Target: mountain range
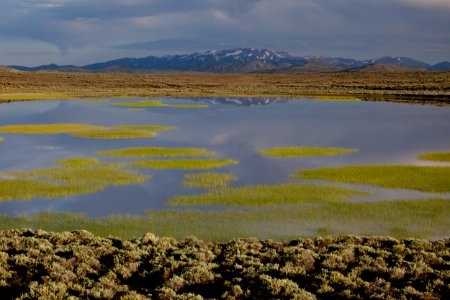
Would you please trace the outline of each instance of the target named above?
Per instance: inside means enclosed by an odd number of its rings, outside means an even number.
[[[410,69],[420,70],[439,71],[450,70],[450,62],[447,61],[432,65],[407,57],[393,57],[387,56],[369,60],[362,60],[343,58],[336,58],[321,56],[295,56],[283,51],[276,51],[265,49],[238,48],[229,50],[216,50],[184,55],[150,56],[142,58],[124,58],[81,66],[52,64],[33,67],[17,66],[8,66],[11,68],[22,71],[54,71],[77,72],[150,72],[163,71],[202,72],[231,73],[259,73],[282,72],[325,72],[380,71],[391,72],[412,70]]]

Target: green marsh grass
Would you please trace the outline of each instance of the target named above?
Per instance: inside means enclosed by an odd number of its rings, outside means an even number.
[[[210,189],[224,188],[228,187],[230,183],[236,181],[237,177],[231,173],[214,173],[208,172],[210,173],[200,173],[186,174],[184,175],[182,185],[187,188],[191,188]]]
[[[367,184],[387,188],[419,190],[417,191],[428,192],[445,193],[450,192],[450,167],[434,167],[416,166],[394,165],[376,165],[370,166],[350,166],[330,168],[323,168],[312,170],[298,170],[291,178],[297,178],[319,180],[324,180],[357,184]]]
[[[320,96],[308,97],[310,98],[317,101],[343,101],[356,102],[361,101],[361,98],[356,97],[352,96],[335,96],[332,95],[328,96]]]
[[[15,93],[11,94],[8,94],[0,95],[0,101],[13,99],[16,101],[22,101],[41,100],[56,100],[71,99],[75,99],[73,98],[75,97],[64,94],[56,93]]]
[[[148,130],[153,131],[160,131],[173,130],[177,128],[173,126],[149,125],[124,125],[122,126],[116,126],[111,128],[112,130],[123,131],[144,131]]]
[[[87,138],[104,139],[113,139],[144,138],[156,137],[157,133],[153,132],[120,131],[104,131],[100,132],[82,132],[70,134],[75,137]]]
[[[96,158],[71,158],[69,159],[63,159],[55,161],[55,163],[64,167],[69,168],[87,168],[98,167],[100,164],[100,160]]]
[[[419,159],[424,160],[434,161],[445,162],[450,162],[450,152],[433,152],[431,153],[424,153],[419,155]]]
[[[2,137],[0,137],[0,142],[4,141],[4,138]]]
[[[333,156],[353,153],[358,151],[358,149],[348,148],[336,148],[314,147],[302,147],[296,146],[294,147],[279,147],[264,149],[258,151],[261,155],[265,156],[280,157],[298,157],[321,156]]]
[[[188,156],[203,156],[207,157],[216,155],[216,153],[202,148],[173,148],[151,147],[140,147],[138,148],[129,148],[110,150],[100,151],[96,154],[100,155],[119,157],[143,157],[158,156],[165,157]]]
[[[314,185],[292,184],[278,184],[274,185],[260,185],[212,190],[202,194],[196,195],[187,195],[175,196],[169,200],[169,204],[174,206],[199,205],[216,205],[239,206],[264,206],[285,205],[298,204],[306,202],[318,203],[323,202],[342,202],[353,196],[364,196],[369,194],[365,192],[361,192],[341,187]]]
[[[78,164],[74,164],[75,160],[68,165],[76,165],[76,168],[68,167],[67,162],[64,168],[58,168],[38,169],[25,172],[0,172],[0,201],[27,200],[34,198],[55,198],[97,192],[102,190],[109,186],[136,184],[144,182],[150,178],[135,172],[104,167],[102,168],[83,168]]]
[[[140,108],[129,108],[126,110],[131,111],[143,111],[146,109]]]
[[[114,106],[133,107],[162,107],[181,108],[206,108],[209,106],[206,104],[168,104],[164,103],[160,100],[140,100],[142,101],[130,102],[117,102],[113,104]]]
[[[355,234],[364,235],[388,235],[398,238],[412,238],[435,239],[441,237],[447,237],[450,230],[450,219],[447,214],[450,209],[450,199],[419,199],[417,200],[404,200],[372,202],[317,203],[285,208],[216,211],[180,210],[147,211],[145,216],[135,216],[123,215],[92,219],[80,214],[56,213],[41,213],[28,216],[0,216],[0,229],[26,228],[41,229],[49,231],[71,231],[85,229],[96,235],[107,237],[111,235],[125,239],[141,236],[147,232],[152,232],[160,236],[169,236],[179,239],[194,235],[200,238],[210,240],[224,240],[252,236],[261,239],[270,239],[283,240],[315,236],[324,231],[331,235]]]
[[[178,159],[176,160],[150,160],[138,161],[129,163],[130,166],[139,168],[160,169],[180,169],[184,170],[197,169],[209,169],[218,168],[230,165],[237,165],[239,162],[235,160],[227,159]]]
[[[21,134],[58,134],[79,132],[86,131],[101,130],[105,130],[109,128],[102,126],[97,126],[81,124],[23,124],[21,125],[14,125],[0,126],[0,132],[6,133]]]

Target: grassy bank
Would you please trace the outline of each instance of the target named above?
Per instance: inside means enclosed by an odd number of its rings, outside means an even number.
[[[420,240],[400,240],[384,237],[359,237],[355,236],[297,239],[285,242],[263,241],[248,239],[219,242],[206,242],[193,237],[180,241],[169,238],[159,238],[149,233],[138,239],[123,241],[112,238],[99,238],[85,231],[56,233],[26,230],[0,231],[0,291],[3,299],[67,299],[73,297],[87,299],[237,299],[401,299],[444,299],[450,295],[448,265],[449,238],[432,242]]]
[[[112,236],[127,239],[141,235],[149,231],[162,236],[171,236],[177,238],[184,238],[191,235],[210,240],[220,240],[252,236],[263,239],[275,239],[279,240],[295,238],[299,236],[308,237],[319,235],[338,235],[347,234],[392,236],[398,238],[426,238],[447,237],[450,231],[450,221],[448,214],[450,203],[449,199],[422,199],[420,200],[407,200],[368,202],[336,202],[308,203],[297,205],[262,208],[258,207],[217,211],[209,211],[192,209],[186,210],[156,210],[146,211],[145,216],[134,216],[120,215],[93,219],[80,214],[60,213],[42,213],[25,216],[0,216],[0,229],[29,228],[53,231],[68,231],[85,229],[103,237]]]
[[[348,98],[360,98],[366,100],[383,100],[441,104],[450,102],[450,72],[413,72],[391,73],[331,73],[325,74],[315,73],[283,74],[228,74],[172,73],[126,74],[90,73],[16,72],[18,73],[0,73],[0,101],[79,98],[84,97],[96,98],[101,97],[139,97],[162,96],[211,96],[248,97],[252,96],[265,97],[292,97],[315,96],[324,99],[328,96]]]

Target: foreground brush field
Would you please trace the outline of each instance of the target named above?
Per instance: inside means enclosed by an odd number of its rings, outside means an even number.
[[[267,74],[231,74],[185,73],[157,73],[135,74],[34,72],[0,72],[0,101],[46,99],[61,99],[87,97],[134,97],[157,96],[184,96],[277,97],[334,96],[356,97],[368,100],[380,100],[403,101],[438,104],[442,105],[450,103],[450,72],[415,72],[394,73],[369,72],[325,73]]]
[[[221,242],[208,242],[191,237],[180,241],[170,238],[159,238],[149,233],[138,239],[124,241],[112,238],[99,238],[85,231],[54,233],[26,230],[0,231],[0,293],[3,299],[228,299],[431,299],[448,299],[450,295],[450,239],[443,239],[432,242],[412,239],[400,240],[384,237],[328,237],[309,239],[297,239],[285,242],[279,242],[268,240],[244,239]]]

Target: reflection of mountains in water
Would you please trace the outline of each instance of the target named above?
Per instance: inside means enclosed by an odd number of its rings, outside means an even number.
[[[200,102],[204,102],[210,104],[220,104],[240,106],[250,107],[251,106],[256,106],[269,105],[277,103],[288,103],[290,99],[280,98],[208,98],[202,99],[197,98],[195,99],[191,99]]]

